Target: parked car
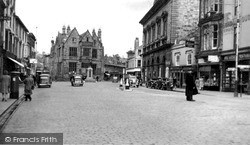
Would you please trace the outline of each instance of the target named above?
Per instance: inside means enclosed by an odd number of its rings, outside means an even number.
[[[131,87],[137,87],[138,89],[139,85],[139,81],[136,76],[130,75],[129,76],[129,82]]]
[[[39,78],[37,86],[38,84],[38,88],[43,87],[47,86],[45,87],[51,87],[52,83],[52,80],[50,75],[48,74],[41,74],[38,76]]]
[[[118,77],[117,76],[113,76],[112,82],[115,83],[119,82],[118,81]]]
[[[73,75],[71,81],[72,86],[83,86],[84,83],[82,75]]]

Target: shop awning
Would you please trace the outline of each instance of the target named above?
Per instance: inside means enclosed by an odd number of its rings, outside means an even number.
[[[19,65],[19,66],[24,67],[24,65],[16,60],[9,57],[7,58],[11,60],[14,62]]]

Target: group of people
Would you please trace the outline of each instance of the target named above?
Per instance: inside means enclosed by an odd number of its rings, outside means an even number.
[[[7,102],[7,99],[10,93],[11,85],[11,76],[9,75],[7,70],[4,70],[2,77],[0,79],[0,85],[1,83],[0,89],[2,90],[0,90],[2,94],[2,101]],[[24,83],[24,89],[25,101],[32,100],[31,95],[32,95],[32,91],[34,88],[35,84],[33,76],[31,75],[29,71],[28,71],[26,76],[24,80],[19,79],[20,82]]]

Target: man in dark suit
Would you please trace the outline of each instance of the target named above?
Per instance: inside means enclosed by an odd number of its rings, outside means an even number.
[[[191,72],[188,72],[186,75],[186,81],[185,79],[186,87],[185,93],[186,97],[187,102],[188,101],[196,101],[194,100],[193,100],[194,90],[196,89],[194,80],[192,75]]]

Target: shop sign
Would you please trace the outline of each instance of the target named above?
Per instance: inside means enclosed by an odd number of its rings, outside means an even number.
[[[190,41],[186,40],[185,45],[187,47],[189,47],[194,48],[195,44],[194,41]]]
[[[37,63],[37,59],[30,59],[30,61],[29,59],[30,63],[35,63],[36,64]]]
[[[227,68],[227,71],[235,71],[237,69],[233,68]]]
[[[250,65],[238,65],[238,69],[239,68],[242,70],[249,70],[250,66]]]
[[[205,63],[204,59],[202,58],[200,59],[198,59],[198,64]]]
[[[219,62],[219,57],[216,55],[208,55],[208,61],[213,62]]]
[[[239,60],[250,59],[250,53],[245,53],[247,54],[239,54],[239,58],[238,56]],[[230,56],[225,56],[224,59],[226,61],[235,61],[236,58],[235,57],[237,56],[233,55],[228,55]]]

